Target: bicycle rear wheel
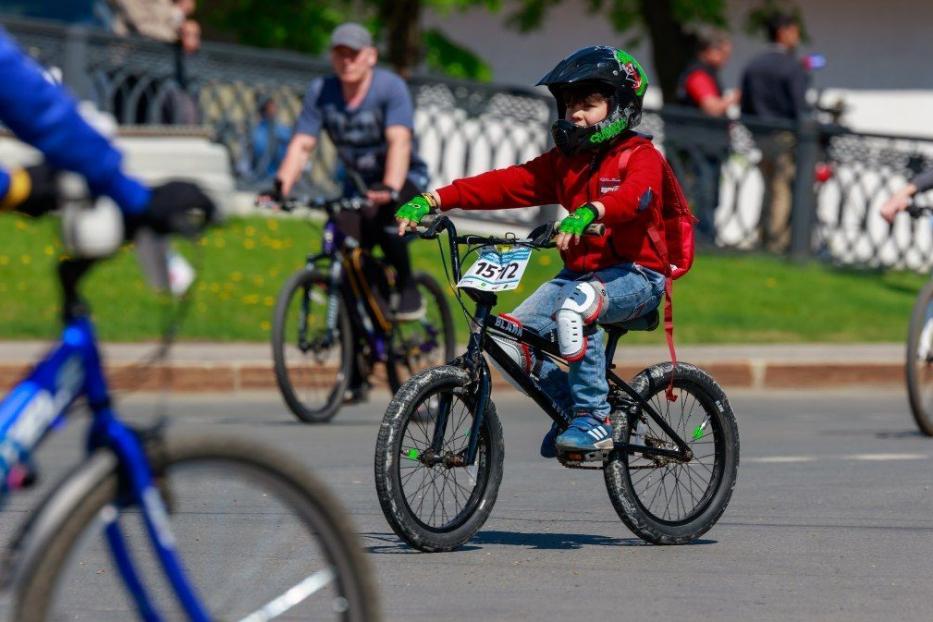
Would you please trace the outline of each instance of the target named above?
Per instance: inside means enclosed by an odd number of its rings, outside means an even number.
[[[376,620],[380,614],[368,566],[345,514],[332,496],[301,466],[251,442],[213,437],[171,439],[147,451],[168,509],[170,526],[189,580],[213,620]],[[138,509],[124,505],[115,460],[111,460],[81,498],[59,513],[59,521],[34,558],[24,560],[15,591],[15,619],[29,622],[62,619],[100,622],[133,619],[138,613],[123,585],[102,531],[107,521],[117,520],[136,568],[163,620],[186,619],[155,558]]]
[[[725,394],[713,378],[693,365],[679,363],[675,374],[671,363],[663,363],[642,371],[632,382],[632,387],[640,394],[691,449],[694,456],[688,461],[614,450],[604,466],[604,476],[611,501],[623,523],[642,539],[655,544],[682,544],[694,541],[714,525],[727,507],[735,484],[739,459],[739,440],[735,417]],[[630,412],[617,411],[613,413],[614,441],[665,449],[676,449],[674,441],[635,404]],[[676,401],[670,403],[665,394],[673,374]]]
[[[912,414],[921,432],[928,436],[933,436],[933,281],[929,281],[920,292],[913,307],[908,333],[906,368],[906,375],[909,401]]]
[[[339,292],[330,292],[328,276],[315,271],[302,269],[291,277],[282,288],[275,310],[272,332],[272,345],[275,376],[282,395],[288,407],[297,418],[308,423],[326,422],[336,414],[342,404],[350,379],[353,356],[352,328]],[[328,327],[328,304],[335,304],[336,321],[334,326]]]
[[[409,378],[426,369],[441,366],[455,357],[456,337],[452,314],[442,287],[434,278],[425,273],[414,273],[413,278],[426,305],[425,316],[419,320],[395,322],[391,336],[386,370],[391,391],[395,393]]]

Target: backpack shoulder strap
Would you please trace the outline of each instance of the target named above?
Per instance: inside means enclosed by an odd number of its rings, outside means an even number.
[[[627,167],[632,154],[639,149],[647,145],[651,145],[650,141],[639,141],[634,145],[628,147],[620,152],[618,159],[619,167],[619,171],[624,171]]]
[[[660,229],[654,225],[648,227],[648,236],[656,251],[661,257],[667,267],[665,273],[664,329],[673,367],[670,381],[665,391],[666,397],[669,401],[677,401],[674,392],[674,378],[677,368],[677,359],[674,341],[673,300],[673,282],[667,256],[667,244]],[[664,175],[661,201],[669,200],[667,189],[672,190],[674,195],[673,200],[678,204],[676,209],[681,210],[686,209],[689,214],[688,204],[667,160],[662,157],[663,175]],[[622,151],[619,156],[619,165],[620,171],[624,171],[627,166],[631,156],[636,150],[647,145],[654,145],[649,142],[641,142]]]

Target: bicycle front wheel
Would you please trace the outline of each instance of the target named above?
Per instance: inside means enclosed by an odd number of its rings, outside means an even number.
[[[471,465],[464,464],[474,419],[477,415],[474,400],[467,387],[470,381],[466,371],[452,366],[443,366],[422,372],[405,383],[389,405],[380,428],[375,453],[375,478],[377,493],[384,515],[396,534],[412,546],[426,552],[451,551],[468,541],[485,522],[495,502],[502,476],[504,452],[502,429],[492,401],[488,401],[480,428],[475,462]],[[432,457],[431,449],[438,412],[442,404],[447,404],[448,416],[439,454]]]
[[[333,497],[305,469],[272,450],[258,447],[253,442],[209,437],[166,440],[148,453],[162,496],[168,507],[170,528],[188,578],[212,620],[340,620],[353,622],[378,619],[379,609],[368,566],[346,516]],[[28,622],[50,620],[125,621],[139,615],[125,588],[103,532],[107,525],[116,520],[137,571],[162,620],[187,619],[165,579],[146,532],[138,506],[126,507],[115,460],[111,468],[100,473],[86,494],[65,511],[34,559],[24,560],[15,593],[15,619]]]
[[[282,288],[276,305],[272,330],[272,345],[275,376],[282,395],[288,407],[297,418],[308,423],[326,422],[336,414],[342,404],[345,392],[349,384],[353,359],[351,325],[339,292],[332,292],[326,275],[303,268],[291,277]],[[328,312],[334,315],[329,321]]]
[[[917,298],[912,311],[908,334],[906,372],[909,401],[912,414],[920,430],[927,436],[933,436],[933,281],[929,281],[923,288]]]

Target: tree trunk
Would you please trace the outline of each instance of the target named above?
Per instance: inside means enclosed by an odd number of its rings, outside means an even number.
[[[677,82],[680,74],[692,59],[694,51],[692,38],[675,18],[673,11],[673,0],[639,0],[642,15],[652,42],[652,58],[655,70],[659,80],[664,100],[669,103],[675,101],[676,97]]]
[[[421,33],[420,28],[421,6],[421,0],[394,0],[381,2],[380,16],[386,27],[388,48],[387,53],[388,61],[397,72],[406,79],[410,77],[414,68],[419,64],[421,52]]]

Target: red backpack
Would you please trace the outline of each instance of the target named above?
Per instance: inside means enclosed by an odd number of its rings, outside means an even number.
[[[673,281],[685,275],[692,266],[695,252],[694,225],[697,221],[691,211],[681,186],[666,158],[662,157],[663,167],[663,185],[660,198],[661,204],[662,228],[653,222],[648,231],[649,238],[659,256],[668,268],[666,272],[664,321],[666,337],[673,364],[676,368],[677,360],[673,337]],[[624,176],[624,171],[633,152],[641,147],[650,145],[654,148],[650,143],[643,143],[623,151],[619,156],[620,176]],[[667,391],[667,399],[674,401],[672,373],[671,382]]]

